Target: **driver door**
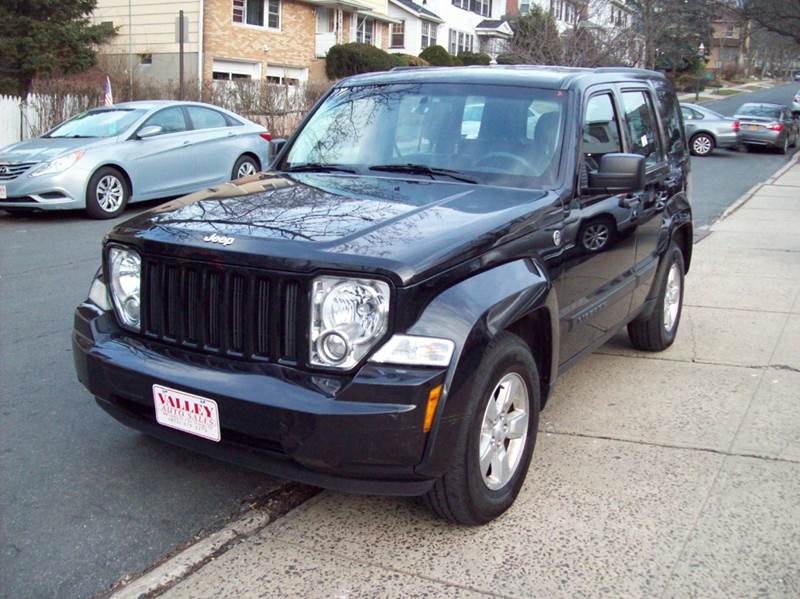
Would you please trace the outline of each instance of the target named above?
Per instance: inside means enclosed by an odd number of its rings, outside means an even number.
[[[619,105],[612,89],[599,89],[590,93],[584,104],[579,184],[568,207],[564,231],[563,279],[560,296],[560,322],[561,332],[560,363],[568,363],[586,349],[608,337],[628,316],[634,285],[635,237],[632,233],[636,226],[640,200],[637,194],[614,194],[590,192],[587,188],[589,170],[596,170],[603,154],[624,152]]]

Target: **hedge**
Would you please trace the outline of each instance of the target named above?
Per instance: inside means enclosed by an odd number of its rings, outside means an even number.
[[[426,48],[420,53],[419,57],[423,59],[433,66],[453,66],[454,62],[453,57],[448,53],[446,49],[438,45],[434,45]]]
[[[472,65],[489,65],[491,62],[491,57],[488,55],[483,53],[465,52],[460,52],[457,57],[463,65],[467,66]]]
[[[326,74],[329,79],[334,80],[362,73],[387,70],[404,63],[399,58],[371,45],[354,42],[332,46],[329,50],[326,57]]]

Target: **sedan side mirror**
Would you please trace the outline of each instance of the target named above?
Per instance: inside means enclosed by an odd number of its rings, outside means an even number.
[[[601,156],[598,171],[588,173],[588,191],[598,193],[607,193],[612,194],[637,192],[643,190],[645,186],[645,157],[638,154],[618,153],[609,153]]]
[[[137,134],[137,139],[143,139],[159,135],[163,133],[163,127],[156,125],[150,125],[142,128]]]

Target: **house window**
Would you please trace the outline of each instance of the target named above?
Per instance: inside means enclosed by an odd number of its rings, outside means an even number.
[[[357,18],[356,41],[360,43],[371,45],[373,44],[374,34],[374,27],[375,23],[374,19],[359,15]]]
[[[281,5],[280,0],[232,0],[233,14],[232,20],[235,23],[245,24],[260,27],[265,27],[273,29],[279,29],[280,25]]]
[[[143,54],[139,54],[139,60],[141,65],[152,65],[153,61],[151,53],[147,53]]]
[[[390,46],[393,48],[404,48],[404,28],[405,22],[404,20],[399,23],[390,23]]]
[[[725,37],[730,38],[735,37],[735,28],[733,24],[727,24],[726,26]]]
[[[457,31],[451,29],[449,32],[449,38],[448,42],[449,52],[452,55],[456,55],[462,52],[471,52],[473,49],[473,37],[471,34]]]
[[[266,70],[266,81],[271,84],[296,87],[306,82],[308,78],[308,70],[303,68],[276,66],[268,66]]]
[[[437,41],[436,38],[437,28],[437,24],[426,21],[421,21],[421,48],[426,48],[430,46],[436,45]]]
[[[491,16],[491,0],[469,0],[469,9],[470,11],[483,16]]]
[[[241,79],[260,79],[261,67],[260,63],[252,63],[214,59],[212,69],[212,78],[216,81],[229,81]]]

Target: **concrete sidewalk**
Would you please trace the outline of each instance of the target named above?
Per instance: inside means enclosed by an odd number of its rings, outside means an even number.
[[[735,94],[725,93],[730,90],[741,93],[751,91],[756,91],[760,89],[766,89],[789,82],[776,79],[761,79],[752,81],[742,84],[726,84],[718,88],[708,87],[700,92],[700,97],[697,103],[701,104],[709,101],[720,100]],[[678,93],[678,98],[680,102],[695,103],[696,92]]]
[[[676,344],[663,354],[636,353],[623,334],[564,375],[541,417],[541,432],[526,484],[515,506],[499,520],[481,528],[458,528],[437,520],[413,501],[322,493],[281,519],[242,538],[167,591],[166,597],[461,597],[486,596],[554,598],[607,597],[641,598],[736,597],[800,598],[800,234],[800,165],[796,164],[761,189],[698,244],[687,284],[682,325]]]

